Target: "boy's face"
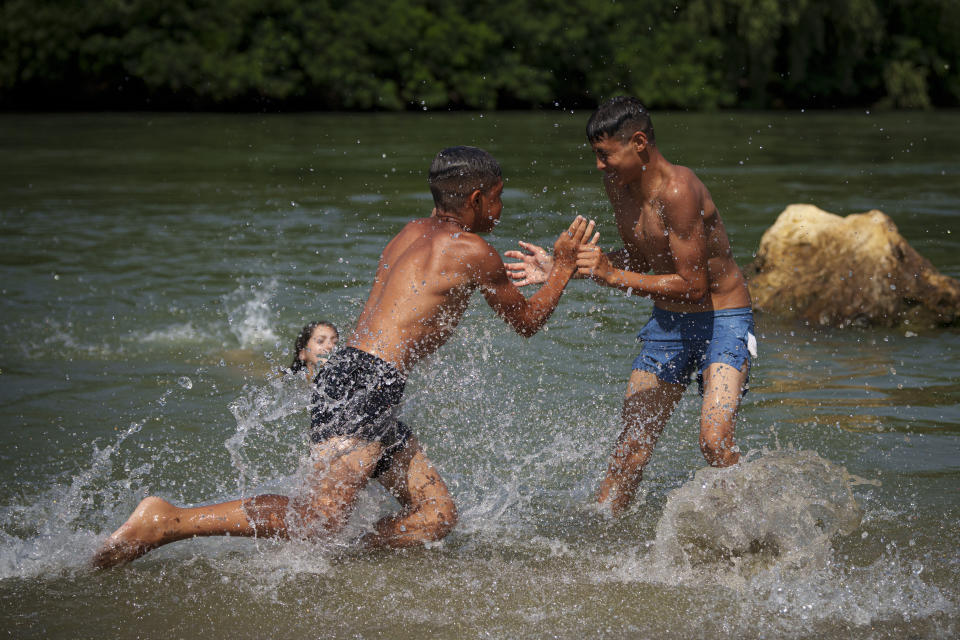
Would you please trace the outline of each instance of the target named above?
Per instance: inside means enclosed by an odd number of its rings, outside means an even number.
[[[597,169],[622,183],[630,183],[638,177],[638,172],[642,170],[642,164],[639,153],[640,149],[637,139],[638,133],[625,141],[619,136],[607,136],[591,144],[596,157],[596,163]],[[646,140],[644,136],[641,143],[645,147]]]
[[[499,221],[502,211],[503,206],[501,198],[504,186],[502,179],[490,189],[485,191],[480,191],[480,212],[478,218],[475,222],[475,232],[486,232],[492,230]]]

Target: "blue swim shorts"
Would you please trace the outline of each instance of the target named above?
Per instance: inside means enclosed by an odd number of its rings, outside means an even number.
[[[692,374],[696,370],[699,390],[703,395],[703,371],[712,363],[725,363],[739,370],[751,357],[756,357],[756,342],[752,309],[749,307],[690,313],[671,312],[654,307],[653,315],[637,336],[644,343],[640,353],[633,363],[633,369],[651,372],[664,382],[686,385],[690,384]]]

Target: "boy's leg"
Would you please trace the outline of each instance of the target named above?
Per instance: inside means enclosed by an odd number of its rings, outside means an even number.
[[[265,536],[284,535],[285,529],[284,519],[288,501],[286,497],[277,495],[264,495],[245,500],[237,500],[191,508],[178,507],[158,497],[150,496],[141,501],[126,522],[107,539],[95,555],[92,562],[95,567],[103,568],[129,562],[160,546],[176,541],[197,536],[225,535],[248,536],[261,535]]]
[[[128,520],[107,539],[92,560],[94,566],[103,568],[131,561],[160,546],[183,539],[201,536],[231,535],[236,536],[291,537],[291,528],[296,536],[308,536],[317,531],[317,523],[325,533],[333,533],[345,522],[357,491],[365,485],[380,454],[380,444],[348,438],[336,438],[314,446],[314,465],[303,495],[293,500],[281,495],[263,495],[252,498],[190,508],[178,507],[158,497],[149,497],[142,500]],[[297,522],[287,523],[292,510]]]
[[[379,547],[404,548],[442,539],[452,530],[457,520],[456,508],[444,482],[433,465],[425,455],[415,437],[411,435],[405,446],[393,456],[392,464],[378,479],[398,500],[402,507],[400,513],[381,519],[375,526],[375,531],[363,537],[361,543],[368,547]]]
[[[302,538],[321,537],[335,534],[346,524],[358,493],[367,483],[382,453],[382,444],[353,437],[341,436],[314,445],[312,453],[312,465],[301,493],[290,501],[291,521],[286,536]]]
[[[703,373],[703,397],[701,411],[700,447],[707,462],[714,467],[725,467],[735,464],[739,461],[739,453],[735,446],[734,438],[735,422],[749,368],[749,361],[739,370],[725,363],[711,363]]]
[[[664,382],[651,372],[635,369],[631,375],[623,405],[622,414],[623,429],[614,448],[605,477],[598,492],[598,503],[603,504],[609,503],[613,516],[619,515],[631,502],[641,479],[643,469],[649,461],[657,441],[666,422],[677,405],[685,389],[684,385]]]

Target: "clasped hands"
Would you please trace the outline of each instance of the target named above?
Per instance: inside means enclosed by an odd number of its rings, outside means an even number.
[[[591,278],[600,281],[606,281],[613,272],[613,268],[607,257],[598,245],[599,231],[591,237],[596,223],[578,216],[567,231],[562,232],[554,246],[555,254],[559,256],[561,250],[572,250],[567,243],[572,239],[578,240],[575,250],[576,276]],[[519,241],[519,245],[524,251],[512,250],[504,252],[505,257],[520,261],[505,264],[508,275],[514,280],[514,284],[519,287],[545,282],[556,260],[541,247],[532,243]]]

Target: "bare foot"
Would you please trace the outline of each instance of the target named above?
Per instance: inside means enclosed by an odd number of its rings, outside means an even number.
[[[177,509],[174,505],[158,497],[148,497],[141,501],[127,521],[110,536],[92,558],[92,565],[97,568],[106,568],[130,562],[167,542],[164,538],[164,525],[171,513]]]
[[[631,480],[627,481],[608,478],[604,480],[597,492],[597,502],[600,512],[616,519],[623,515],[630,506],[636,495],[638,486],[642,478],[642,472],[638,472]]]

